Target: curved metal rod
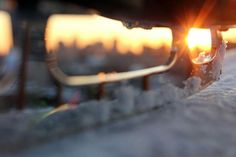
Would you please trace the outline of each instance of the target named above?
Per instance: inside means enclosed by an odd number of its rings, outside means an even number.
[[[10,52],[10,53],[6,58],[5,62],[6,62],[3,68],[4,71],[3,74],[2,78],[0,80],[0,95],[2,95],[7,92],[6,91],[10,89],[11,85],[13,84],[17,77],[16,78],[19,62],[19,55],[17,51],[13,50],[12,51],[14,52]]]
[[[160,73],[167,71],[173,67],[176,62],[177,58],[177,54],[174,50],[171,55],[171,59],[166,65],[162,65],[150,68],[139,70],[127,72],[113,73],[108,73],[100,75],[93,75],[73,76],[69,76],[66,74],[58,67],[57,60],[55,53],[51,52],[47,54],[47,61],[49,69],[54,78],[60,82],[60,83],[71,86],[77,86],[88,85],[104,83],[114,82],[131,79]]]

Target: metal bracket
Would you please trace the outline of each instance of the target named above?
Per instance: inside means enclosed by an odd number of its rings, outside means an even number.
[[[172,68],[175,63],[177,59],[177,56],[175,50],[174,52],[174,56],[171,61],[167,64],[145,69],[127,72],[113,73],[109,73],[105,74],[101,77],[98,76],[100,75],[92,75],[74,76],[70,76],[66,74],[59,68],[56,55],[52,52],[47,53],[47,59],[46,61],[49,69],[52,75],[56,80],[65,85],[72,86],[77,86],[88,85],[106,83],[114,82],[131,79],[135,78],[142,77],[149,75],[152,75],[160,73],[167,71],[171,68]]]
[[[175,48],[171,53],[168,61],[166,64],[157,66],[156,67],[148,68],[140,70],[127,72],[113,73],[109,73],[101,75],[103,76],[97,75],[87,75],[79,76],[81,75],[74,76],[70,76],[65,73],[59,68],[57,58],[55,53],[51,52],[47,53],[46,57],[46,61],[50,72],[53,77],[60,83],[69,86],[79,86],[88,85],[99,84],[98,99],[102,99],[101,98],[104,94],[104,84],[108,83],[117,82],[119,81],[131,79],[143,77],[144,78],[143,85],[143,89],[148,91],[149,87],[148,78],[153,75],[159,74],[165,72],[169,70],[175,65],[177,58],[177,52]],[[60,90],[57,95],[62,95]]]

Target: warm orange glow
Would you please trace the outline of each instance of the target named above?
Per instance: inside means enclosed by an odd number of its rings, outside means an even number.
[[[191,28],[189,31],[187,39],[189,49],[192,50],[196,49],[200,49],[202,51],[209,52],[211,49],[211,42],[212,44],[211,35],[210,29],[205,29]]]
[[[211,33],[210,29],[203,29],[195,28],[191,28],[189,31],[187,38],[187,42],[189,49],[189,55],[192,61],[193,62],[197,64],[202,64],[211,61],[214,56],[215,55],[211,53],[212,44]]]
[[[235,45],[236,41],[236,28],[230,28],[230,29],[226,31],[222,31],[221,33],[224,40],[230,43],[234,43]]]
[[[106,74],[103,72],[99,72],[101,73],[97,73],[99,74],[97,75],[99,79],[101,82],[105,80],[106,78]]]
[[[116,74],[118,73],[114,71],[110,73],[107,73],[101,72],[97,74],[98,77],[101,82],[105,81],[105,79],[106,81],[108,77],[109,78],[116,79]]]
[[[171,47],[172,41],[172,34],[171,29],[167,28],[153,28],[148,30],[141,28],[126,29],[121,22],[96,15],[54,15],[49,18],[47,25],[46,32],[46,47],[48,52],[55,51],[58,47],[58,42],[63,42],[65,46],[71,46],[75,41],[78,48],[84,48],[91,45],[101,42],[105,48],[109,50],[115,47],[119,53],[124,53],[131,52],[135,54],[140,54],[145,46],[150,48],[157,49],[163,46]]]
[[[0,55],[4,55],[8,54],[13,45],[12,32],[12,28],[10,15],[8,13],[1,11],[0,12]]]

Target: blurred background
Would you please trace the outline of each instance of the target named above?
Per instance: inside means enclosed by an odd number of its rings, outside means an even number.
[[[14,62],[17,64],[12,66],[12,73],[26,80],[25,89],[26,94],[25,103],[33,106],[50,105],[58,105],[54,98],[57,97],[57,85],[55,89],[55,83],[47,69],[45,62],[45,55],[52,52],[56,53],[59,67],[68,74],[73,75],[89,75],[94,74],[103,77],[103,73],[115,73],[142,69],[152,67],[166,63],[170,54],[172,42],[172,30],[167,27],[158,27],[146,29],[143,27],[129,28],[128,23],[99,16],[97,11],[62,1],[43,0],[39,1],[9,0],[0,0],[0,7],[3,19],[1,25],[0,33],[2,37],[0,37],[0,45],[1,59],[10,62]],[[65,88],[63,100],[68,101],[71,95],[77,91],[81,94],[80,101],[84,101],[95,97],[97,86],[92,87],[66,88]],[[12,93],[18,93],[19,80],[13,81],[14,80],[3,83],[10,85],[1,97],[3,101],[1,107],[3,108],[15,105],[15,100],[20,99],[13,97],[10,102],[8,98],[12,97]],[[228,48],[234,48],[236,43],[236,29],[232,28],[222,31],[223,38],[227,43]],[[29,61],[22,68],[20,65],[20,61],[25,59]],[[17,74],[17,71],[23,68],[26,78],[21,74]],[[2,78],[5,71],[2,64]],[[139,78],[133,81],[139,85]],[[25,52],[28,53],[24,59],[22,54]],[[25,39],[27,35],[29,39]]]

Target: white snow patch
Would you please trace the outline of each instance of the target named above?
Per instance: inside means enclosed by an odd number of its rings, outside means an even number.
[[[215,156],[234,157],[236,153],[235,147],[236,143],[236,136],[235,132],[236,126],[236,97],[236,65],[235,67],[236,54],[228,54],[225,63],[222,79],[200,92],[188,98],[177,101],[167,107],[163,108],[161,112],[157,111],[147,113],[146,116],[138,116],[133,119],[130,119],[117,124],[112,124],[100,129],[88,131],[81,134],[54,141],[27,151],[17,154],[21,157],[40,157],[46,155],[52,157],[61,157],[68,156],[72,157],[81,156],[100,156],[104,157],[119,156],[132,156],[139,157],[148,156],[179,157],[186,156],[190,157],[207,156]],[[137,101],[140,105],[147,102],[141,97],[148,97],[149,104],[156,104],[159,97],[155,98],[157,93],[161,95],[169,94],[169,99],[177,98],[179,91],[173,92],[159,93],[154,90],[149,92],[139,93]],[[188,85],[194,88],[192,89],[196,89],[200,81],[198,78],[192,78],[194,81]],[[126,91],[132,92],[131,88]],[[127,103],[133,103],[133,101]],[[169,89],[174,90],[170,87]]]
[[[145,113],[149,116],[138,116],[134,118],[134,121],[128,120],[121,123],[107,125],[107,130],[103,131],[89,131],[76,136],[49,143],[45,145],[34,148],[18,155],[23,157],[32,156],[55,156],[59,157],[66,156],[110,156],[161,156],[215,156],[221,153],[225,156],[235,156],[236,152],[233,147],[236,143],[236,136],[234,132],[236,124],[235,116],[236,106],[234,106],[236,89],[236,73],[232,72],[236,70],[233,59],[236,60],[236,56],[234,53],[231,58],[226,61],[226,67],[223,79],[202,91],[186,99],[185,97],[201,89],[201,79],[197,77],[190,78],[185,82],[186,88],[182,90],[171,84],[162,82],[158,88],[148,91],[140,91],[130,85],[126,86],[122,86],[115,90],[116,100],[111,100],[92,101],[81,103],[76,109],[58,112],[47,117],[35,126],[35,121],[32,122],[32,117],[37,119],[39,115],[42,115],[50,110],[42,111],[32,111],[16,114],[13,112],[9,114],[1,115],[0,120],[1,127],[0,132],[5,139],[1,141],[1,145],[10,145],[15,142],[14,139],[19,139],[18,144],[23,145],[41,138],[47,138],[63,131],[79,130],[85,127],[90,127],[99,124],[106,123],[120,116],[133,114],[140,111],[144,111],[163,106],[162,112],[156,111]],[[15,127],[7,125],[8,123],[16,125]],[[221,145],[230,146],[226,148]]]

